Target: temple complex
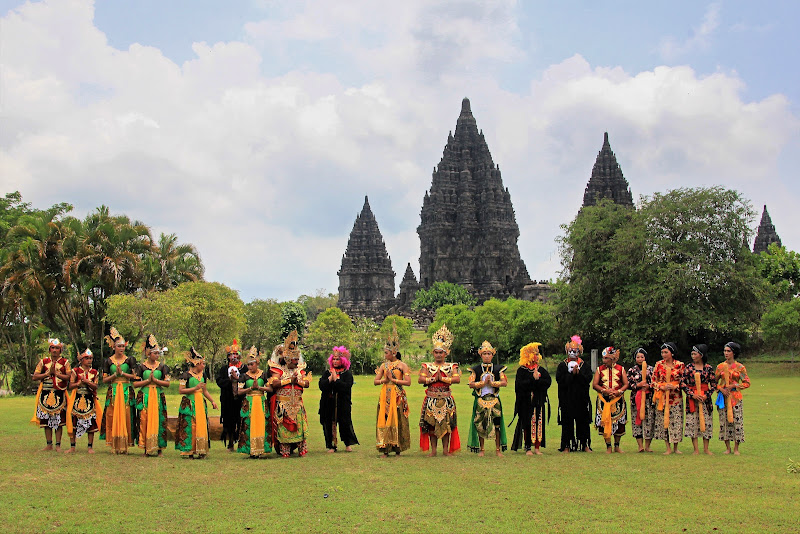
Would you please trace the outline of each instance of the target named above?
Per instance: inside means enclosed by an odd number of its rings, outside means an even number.
[[[338,274],[339,278],[339,291],[338,307],[351,317],[383,317],[387,310],[395,306],[395,275],[383,238],[369,204],[367,196],[364,205],[353,226]]]
[[[598,154],[588,183],[584,194],[583,207],[594,205],[603,198],[611,199],[615,203],[629,207],[633,207],[633,201],[628,182],[624,177],[615,155],[611,149],[607,131],[604,135],[604,142]]]
[[[757,232],[753,248],[753,252],[757,254],[766,251],[771,243],[777,243],[780,247],[782,244],[769,215],[766,205],[764,205],[761,220]]]
[[[519,230],[508,189],[503,186],[500,169],[493,161],[483,133],[478,130],[468,99],[464,98],[454,134],[450,132],[439,164],[433,171],[431,188],[425,194],[421,211],[421,222],[417,229],[420,240],[420,270],[419,287],[427,289],[436,281],[446,281],[462,285],[477,297],[479,303],[493,297],[504,299],[512,296],[520,298],[530,297],[532,283],[518,249]]]

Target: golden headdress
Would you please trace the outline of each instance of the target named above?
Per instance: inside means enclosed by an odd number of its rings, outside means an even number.
[[[253,361],[257,363],[260,361],[260,352],[255,346],[251,346],[251,347],[248,354],[247,361],[248,364]]]
[[[531,342],[520,349],[520,366],[537,365],[541,359],[541,355],[538,348],[543,344],[536,342]]]
[[[450,348],[454,341],[454,337],[444,323],[441,328],[432,336],[433,350],[442,350],[448,354],[450,353]]]
[[[185,359],[193,366],[197,365],[205,362],[205,358],[196,351],[193,346],[189,348],[189,353],[185,355]]]
[[[233,339],[232,343],[230,346],[226,346],[226,351],[227,355],[234,354],[240,354],[240,348],[237,339]]]
[[[144,345],[144,351],[146,352],[148,348],[152,351],[160,351],[161,349],[154,335],[155,334],[149,334],[146,339]]]
[[[581,355],[584,351],[581,338],[577,334],[571,337],[570,341],[565,344],[565,352],[569,353],[569,349],[578,350]]]
[[[496,352],[496,349],[487,341],[489,340],[484,340],[484,341],[481,345],[478,351],[479,354],[487,353],[487,352],[492,354],[493,356]]]
[[[283,344],[284,350],[284,357],[290,359],[294,357],[299,357],[300,353],[299,347],[298,345],[299,339],[297,330],[295,329],[286,337]]]
[[[105,336],[105,341],[113,351],[115,349],[115,345],[117,340],[121,340],[125,344],[127,345],[127,342],[117,330],[116,328],[112,326],[109,331],[109,335]]]
[[[396,321],[393,321],[393,327],[392,332],[387,339],[384,349],[389,351],[393,354],[397,353],[399,349],[399,334],[398,336]]]

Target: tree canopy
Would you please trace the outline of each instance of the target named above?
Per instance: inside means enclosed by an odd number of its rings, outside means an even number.
[[[460,285],[444,281],[434,282],[430,289],[421,289],[417,291],[415,298],[411,306],[414,309],[425,309],[436,310],[442,306],[447,305],[451,305],[464,304],[468,306],[472,306],[476,304],[477,300],[471,295],[467,289]]]

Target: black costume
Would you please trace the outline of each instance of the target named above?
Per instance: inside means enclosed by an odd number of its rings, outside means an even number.
[[[582,359],[578,359],[581,368],[577,374],[570,373],[568,369],[569,360],[566,359],[559,363],[556,373],[556,379],[558,386],[559,409],[558,414],[558,424],[562,426],[562,433],[560,450],[583,451],[586,447],[591,448],[590,428],[591,420],[591,406],[589,390],[593,377],[590,364]]]
[[[242,423],[240,412],[245,395],[233,395],[232,381],[229,375],[229,366],[227,363],[221,366],[216,375],[216,383],[220,388],[220,423],[222,427],[221,439],[227,448],[232,449],[238,441]],[[241,376],[247,369],[243,366],[237,369]]]
[[[340,439],[347,446],[359,444],[354,431],[351,416],[351,393],[354,380],[352,371],[343,369],[339,372],[339,380],[329,381],[330,370],[326,369],[319,380],[319,387],[322,393],[319,408],[320,422],[323,428],[326,446],[328,450],[337,450],[335,443],[334,427],[338,426]]]
[[[517,369],[515,384],[516,399],[514,415],[519,417],[510,450],[517,451],[524,442],[524,447],[527,452],[532,446],[539,442],[538,447],[545,447],[545,405],[547,409],[547,421],[549,421],[550,413],[550,406],[547,391],[551,384],[551,378],[547,370],[540,366],[536,368],[540,374],[539,380],[533,378],[534,369],[522,365]]]

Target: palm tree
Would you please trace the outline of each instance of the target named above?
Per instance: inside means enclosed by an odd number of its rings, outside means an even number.
[[[168,234],[161,233],[157,245],[154,246],[150,255],[144,259],[145,282],[143,286],[147,289],[153,289],[163,291],[173,288],[184,282],[202,281],[204,269],[198,252],[193,244],[179,244],[176,234]]]

